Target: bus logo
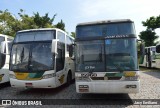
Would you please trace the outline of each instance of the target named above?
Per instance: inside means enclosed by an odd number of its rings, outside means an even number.
[[[11,105],[11,100],[2,100],[2,105]]]
[[[85,66],[85,70],[91,69],[95,69],[95,66]]]

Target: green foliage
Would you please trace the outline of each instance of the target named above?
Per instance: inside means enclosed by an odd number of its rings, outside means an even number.
[[[150,30],[148,30],[140,32],[140,36],[139,34],[140,39],[144,40],[145,42],[145,46],[153,46],[157,44],[158,43],[154,41],[157,39],[158,39],[158,37],[155,32],[154,32]]]
[[[46,28],[50,28],[57,27],[63,30],[65,30],[65,23],[62,21],[55,25],[53,25],[53,22],[57,14],[55,14],[51,19],[48,14],[47,12],[44,16],[39,16],[41,15],[37,12],[38,13],[34,13],[32,14],[34,15],[30,16],[26,14],[25,14],[23,9],[20,9],[20,12],[18,14],[18,18],[7,10],[4,11],[0,10],[0,32],[1,34],[5,34],[8,35],[13,36],[15,35],[17,31],[22,30],[29,29]]]
[[[54,26],[52,24],[55,18],[56,14],[51,18],[48,17],[48,13],[44,14],[46,15],[41,17],[38,12],[36,13],[34,13],[33,19],[35,23],[38,28],[53,28]]]
[[[57,23],[55,27],[60,29],[64,31],[65,31],[65,24],[61,19],[61,21]]]
[[[142,21],[143,26],[147,27],[148,28],[144,31],[140,32],[140,36],[139,34],[140,39],[144,40],[145,41],[145,45],[148,46],[153,46],[157,44],[159,42],[155,42],[155,40],[159,38],[159,35],[158,37],[154,31],[156,29],[160,27],[160,15],[156,17],[153,16],[146,20],[147,21]]]
[[[10,29],[13,24],[14,26],[15,22],[16,24],[17,22],[14,17],[15,16],[11,15],[10,11],[9,13],[8,10],[4,10],[6,11],[0,11],[0,33],[3,34],[9,35],[13,33],[15,33],[13,32],[15,31]]]
[[[74,39],[76,36],[75,32],[71,32],[71,35]]]
[[[153,16],[148,19],[147,20],[142,22],[143,26],[146,26],[148,30],[149,29],[153,29],[152,30],[156,29],[160,27],[160,15],[156,17]]]

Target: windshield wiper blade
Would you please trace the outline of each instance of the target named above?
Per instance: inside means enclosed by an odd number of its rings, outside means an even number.
[[[24,56],[24,46],[21,53],[21,57],[20,55],[21,59],[21,63],[22,63]]]
[[[115,66],[117,70],[121,73],[123,73],[123,70],[120,66],[113,64],[114,68]]]

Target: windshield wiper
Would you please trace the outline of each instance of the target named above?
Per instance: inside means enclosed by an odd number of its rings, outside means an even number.
[[[21,57],[20,55],[21,59],[21,63],[22,63],[24,56],[24,46],[21,53]]]
[[[115,67],[116,67],[117,70],[121,73],[123,73],[123,69],[119,66],[113,63],[113,62],[110,57],[105,57],[108,58],[111,64]]]
[[[114,68],[115,66],[117,70],[121,73],[123,73],[123,70],[120,66],[113,64]]]

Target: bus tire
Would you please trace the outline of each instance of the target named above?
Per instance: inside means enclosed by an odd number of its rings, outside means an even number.
[[[72,80],[72,76],[71,71],[69,71],[67,76],[67,80],[66,85],[69,86],[70,85]]]

